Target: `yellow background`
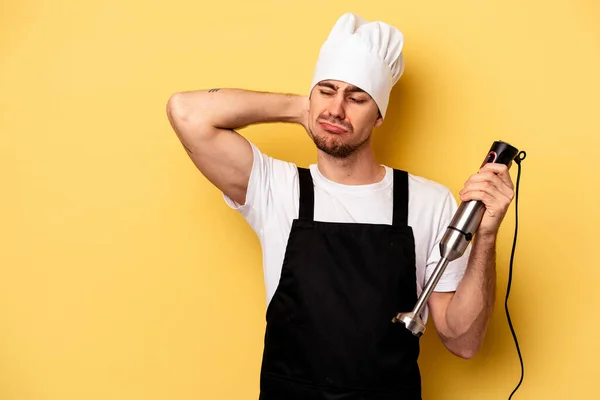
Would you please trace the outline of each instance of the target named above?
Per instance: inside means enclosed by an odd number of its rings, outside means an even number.
[[[513,399],[599,399],[599,266],[596,260],[599,186],[598,169],[600,81],[600,5],[590,0],[510,1],[271,1],[233,2],[110,0],[100,2],[21,0],[3,0],[0,7],[0,400],[59,400],[256,399],[264,325],[264,293],[259,244],[252,231],[195,169],[168,124],[164,106],[171,93],[182,90],[234,87],[283,92],[306,93],[319,47],[339,15],[347,11],[394,24],[406,34],[406,72],[393,93],[388,118],[376,135],[376,149],[381,161],[443,183],[457,193],[468,176],[477,169],[493,140],[502,139],[528,152],[521,181],[520,224],[510,308],[525,359],[525,381]],[[514,224],[514,203],[502,228],[498,251],[498,302],[484,347],[472,361],[460,360],[444,350],[432,327],[424,336],[421,362],[425,399],[506,399],[519,380],[519,363],[503,309]],[[306,166],[316,158],[312,144],[298,126],[278,125],[252,127],[241,132],[267,153]]]

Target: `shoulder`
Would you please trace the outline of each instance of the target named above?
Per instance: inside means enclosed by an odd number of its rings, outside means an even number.
[[[281,192],[283,189],[287,191],[297,184],[298,178],[298,168],[295,163],[282,160],[264,153],[254,144],[250,142],[253,153],[253,163],[248,185],[248,190],[249,194],[255,193],[257,196],[257,200],[263,201],[267,201],[273,192]]]
[[[254,143],[250,142],[254,157],[253,172],[259,172],[261,171],[268,174],[270,178],[286,178],[297,175],[297,166],[295,163],[276,158],[261,151]]]
[[[445,200],[449,196],[453,196],[450,190],[446,185],[428,178],[408,172],[409,190],[409,195],[413,198],[417,198],[420,200],[430,200],[434,201]]]
[[[253,163],[247,187],[246,200],[245,204],[239,204],[224,195],[227,204],[232,208],[238,210],[257,232],[261,232],[267,219],[292,213],[297,206],[298,200],[298,168],[296,164],[273,157],[261,151],[257,146],[250,142],[253,152]]]
[[[438,219],[440,218],[447,219],[448,213],[452,213],[457,207],[456,201],[450,189],[445,185],[439,182],[420,176],[409,173],[409,203],[410,211],[413,215],[418,216],[420,220],[427,219]]]

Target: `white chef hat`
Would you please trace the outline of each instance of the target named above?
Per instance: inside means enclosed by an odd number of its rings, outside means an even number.
[[[339,80],[357,86],[369,94],[374,100],[378,106],[383,118],[387,109],[391,89],[397,82],[404,71],[404,61],[402,53],[404,37],[400,31],[391,25],[378,21],[370,22],[352,13],[346,13],[339,18],[321,48],[309,93],[316,84],[324,80]]]

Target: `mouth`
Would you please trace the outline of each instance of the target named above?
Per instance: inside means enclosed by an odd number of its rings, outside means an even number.
[[[348,132],[347,130],[338,126],[332,125],[324,122],[320,122],[319,124],[323,130],[324,130],[331,133],[340,134],[344,134]]]

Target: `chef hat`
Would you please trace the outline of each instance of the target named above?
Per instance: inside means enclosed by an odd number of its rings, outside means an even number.
[[[320,50],[319,56],[314,73],[310,91],[322,80],[338,80],[357,86],[369,94],[374,100],[378,106],[382,116],[385,116],[391,90],[404,71],[404,61],[402,53],[404,41],[404,36],[399,30],[388,24],[379,21],[369,22],[352,13],[346,13],[339,18]]]

